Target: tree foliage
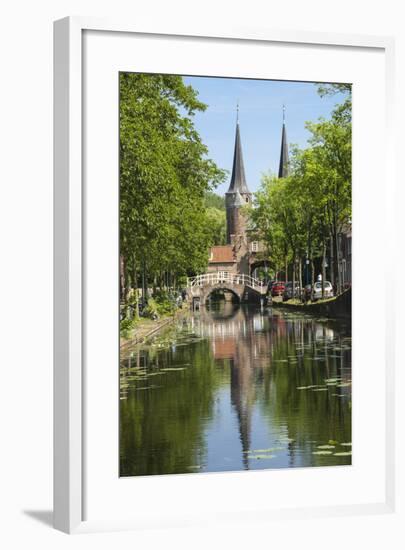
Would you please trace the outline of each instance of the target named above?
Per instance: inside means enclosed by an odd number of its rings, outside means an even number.
[[[225,212],[225,197],[217,194],[211,191],[207,191],[205,195],[205,204],[206,208],[213,207],[219,210],[224,210]]]
[[[170,271],[172,278],[204,269],[207,262],[208,250],[212,236],[209,227],[209,218],[205,206],[205,197],[224,177],[224,173],[207,156],[207,150],[193,124],[193,116],[196,111],[205,111],[206,105],[197,98],[197,92],[190,86],[186,86],[180,76],[120,73],[120,250],[122,261],[121,287],[136,286],[140,272],[146,275],[148,284],[165,281],[164,274]]]
[[[261,187],[255,197],[255,207],[250,214],[258,236],[266,243],[274,271],[282,270],[288,279],[288,264],[292,264],[291,273],[301,282],[301,267],[304,262],[322,256],[324,266],[327,247],[331,260],[338,258],[339,252],[338,236],[351,219],[351,95],[347,85],[332,85],[328,87],[319,87],[319,94],[324,95],[345,91],[347,95],[342,103],[335,106],[329,120],[321,119],[314,123],[308,122],[306,126],[311,134],[308,148],[301,150],[297,148],[293,149],[290,161],[290,175],[286,178],[279,179],[268,174],[263,177]],[[336,259],[331,264],[330,275],[333,281],[338,286],[339,273]],[[314,269],[312,262],[312,277]]]

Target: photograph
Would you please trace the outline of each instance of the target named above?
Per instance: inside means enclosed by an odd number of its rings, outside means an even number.
[[[295,468],[348,466],[352,465],[352,368],[351,363],[352,249],[352,83],[314,82],[127,72],[119,72],[119,264],[116,268],[119,308],[119,473],[121,477]]]

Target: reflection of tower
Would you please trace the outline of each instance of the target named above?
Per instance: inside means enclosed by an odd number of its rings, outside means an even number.
[[[232,406],[235,411],[239,428],[239,436],[242,448],[242,459],[245,469],[249,468],[248,452],[251,444],[251,427],[254,404],[256,400],[257,378],[260,374],[262,368],[268,365],[268,351],[271,344],[269,332],[263,333],[259,331],[261,324],[256,316],[246,315],[246,311],[242,308],[236,308],[231,304],[226,304],[228,316],[216,317],[208,310],[204,310],[201,315],[201,333],[210,335],[214,359],[219,360],[229,360],[230,370],[230,397]]]
[[[285,122],[285,107],[283,104],[283,116],[282,135],[281,144],[280,159],[278,177],[281,178],[287,177],[289,172],[289,162],[288,149],[287,136]]]
[[[247,226],[247,221],[246,216],[243,212],[242,207],[251,203],[252,196],[247,186],[244,167],[238,117],[237,117],[235,141],[233,164],[231,180],[230,185],[225,197],[226,207],[227,229],[227,243],[233,245],[235,254],[239,262],[243,255],[247,254],[247,238],[246,234]],[[248,265],[239,265],[237,270],[241,273],[248,272]]]
[[[239,425],[239,434],[242,446],[243,457],[243,461],[245,469],[249,469],[248,456],[248,452],[250,448],[251,438],[251,421],[253,405],[255,397],[255,393],[252,364],[248,363],[240,362],[232,359],[230,363],[231,373],[231,402],[236,411]]]

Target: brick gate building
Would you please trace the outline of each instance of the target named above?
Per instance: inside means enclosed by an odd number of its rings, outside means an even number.
[[[209,256],[208,273],[220,272],[251,275],[254,269],[260,265],[265,265],[268,254],[266,248],[263,243],[254,240],[248,225],[248,220],[244,208],[252,204],[252,194],[247,185],[244,166],[239,123],[237,119],[232,173],[229,188],[225,196],[226,216],[227,232],[226,230],[227,241],[226,245],[211,247]],[[288,149],[284,115],[283,122],[279,170],[278,177],[286,177],[288,173]]]

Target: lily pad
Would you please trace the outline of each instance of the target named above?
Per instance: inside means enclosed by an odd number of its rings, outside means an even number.
[[[169,367],[161,369],[161,371],[165,372],[168,371],[183,371],[187,369],[184,367]]]
[[[346,452],[340,452],[334,453],[334,456],[351,456],[352,454],[352,452],[350,451]]]
[[[243,452],[247,454],[268,453],[271,453],[278,450],[283,450],[286,448],[282,447],[272,447],[274,448],[262,449],[258,449],[246,451]]]
[[[318,445],[317,448],[320,449],[334,449],[335,447],[335,445]]]
[[[315,455],[331,455],[332,453],[332,451],[325,450],[322,450],[318,451],[313,451],[312,454]]]

